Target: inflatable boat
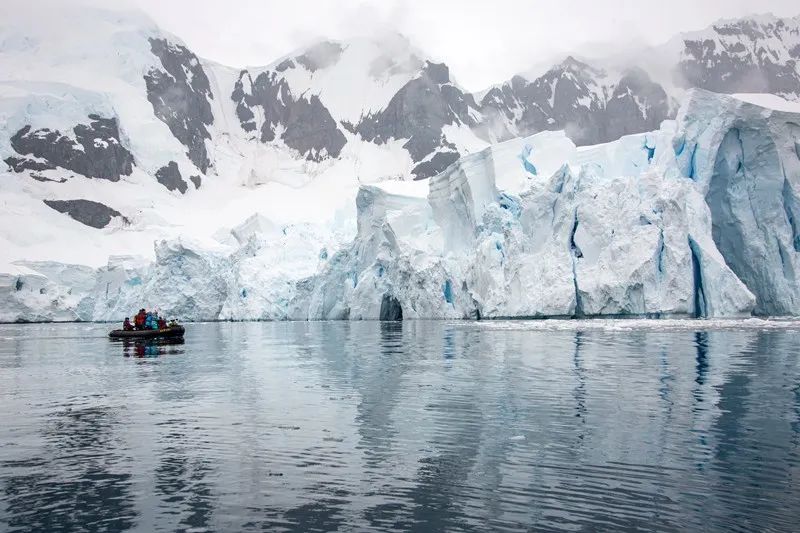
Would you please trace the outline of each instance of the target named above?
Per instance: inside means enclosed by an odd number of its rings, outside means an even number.
[[[109,337],[113,339],[141,339],[164,338],[182,338],[185,332],[185,328],[179,325],[156,330],[114,330],[109,333]]]

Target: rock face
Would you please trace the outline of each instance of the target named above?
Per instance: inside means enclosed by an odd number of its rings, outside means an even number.
[[[443,133],[443,126],[462,124],[472,127],[477,125],[478,108],[472,96],[464,93],[451,82],[447,65],[428,62],[418,76],[410,81],[397,92],[385,109],[375,114],[368,114],[354,129],[363,139],[382,144],[391,139],[408,139],[403,146],[408,151],[416,165],[412,171],[416,179],[428,178],[442,171],[459,157],[456,147]]]
[[[321,102],[318,95],[294,95],[287,81],[279,77],[276,72],[265,71],[260,73],[253,79],[249,72],[242,71],[230,97],[236,104],[236,112],[242,128],[246,132],[258,132],[260,142],[265,143],[275,141],[277,136],[290,148],[309,160],[318,162],[324,159],[338,157],[346,142],[345,137],[328,110]],[[307,59],[307,63],[317,66],[321,64]],[[261,119],[257,120],[253,109],[258,109],[258,114]]]
[[[153,68],[144,77],[147,90],[147,98],[152,105],[155,116],[165,123],[173,134],[188,150],[187,156],[204,174],[211,164],[205,143],[211,136],[207,127],[213,123],[214,118],[209,101],[213,99],[208,78],[197,56],[183,45],[172,43],[165,39],[149,38],[152,53],[160,60],[163,69]]]
[[[637,68],[626,71],[616,85],[605,107],[605,112],[602,118],[601,137],[607,141],[617,139],[622,136],[643,131],[652,131],[658,129],[662,121],[670,117],[672,113],[667,94],[661,85],[652,81],[644,70]]]
[[[186,182],[182,178],[180,171],[176,162],[170,161],[168,164],[160,168],[156,173],[156,178],[158,182],[165,186],[168,190],[172,191],[177,190],[183,194],[187,191],[188,187]],[[199,182],[195,182],[196,188],[199,186]],[[199,179],[197,176],[192,177]]]
[[[8,166],[9,170],[18,173],[23,172],[27,170],[36,171],[52,170],[56,168],[49,163],[27,158],[23,158],[12,156],[10,156],[3,160]]]
[[[11,147],[21,156],[33,156],[36,160],[26,158],[10,157],[4,161],[16,172],[27,170],[43,171],[60,167],[90,178],[105,179],[111,181],[118,181],[122,175],[130,175],[133,167],[133,155],[121,144],[119,130],[115,118],[104,118],[91,113],[88,124],[78,124],[73,129],[74,139],[65,135],[58,131],[45,128],[34,130],[29,126],[25,126],[14,134],[10,140]]]
[[[82,199],[74,200],[44,200],[45,204],[55,210],[67,214],[76,221],[88,226],[99,229],[106,227],[110,222],[113,217],[122,217],[121,213],[101,203]]]

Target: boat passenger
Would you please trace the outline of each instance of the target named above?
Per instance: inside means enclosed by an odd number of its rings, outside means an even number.
[[[125,317],[123,324],[123,330],[127,331],[131,331],[135,328],[134,327],[130,322],[130,321],[129,317]]]
[[[157,324],[158,322],[158,329],[163,329],[167,328],[167,320],[162,317],[158,317]]]
[[[145,325],[146,315],[145,309],[140,309],[134,320],[135,329],[139,330],[144,329]]]

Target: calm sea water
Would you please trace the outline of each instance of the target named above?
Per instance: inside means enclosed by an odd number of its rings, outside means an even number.
[[[549,531],[797,531],[800,526],[800,331],[789,327],[762,329],[744,324],[717,330],[696,330],[701,323],[666,328],[572,323],[555,327],[534,322],[410,323],[225,323],[188,325],[185,345],[137,345],[108,341],[103,324],[0,326],[0,531]]]

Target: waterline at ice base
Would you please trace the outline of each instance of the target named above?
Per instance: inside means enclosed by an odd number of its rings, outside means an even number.
[[[665,120],[657,131],[626,136],[606,144],[577,147],[563,131],[549,131],[500,143],[462,157],[426,181],[385,181],[330,189],[327,218],[279,222],[253,206],[242,206],[238,225],[220,227],[209,240],[183,236],[155,240],[155,257],[113,256],[102,266],[39,260],[16,260],[0,268],[0,321],[121,320],[130,309],[149,304],[187,320],[444,319],[578,317],[707,317],[792,316],[800,314],[800,220],[800,113],[776,108],[771,101],[692,90],[684,97],[675,120]],[[299,199],[309,188],[293,188],[287,194]],[[122,226],[110,237],[129,238]]]

